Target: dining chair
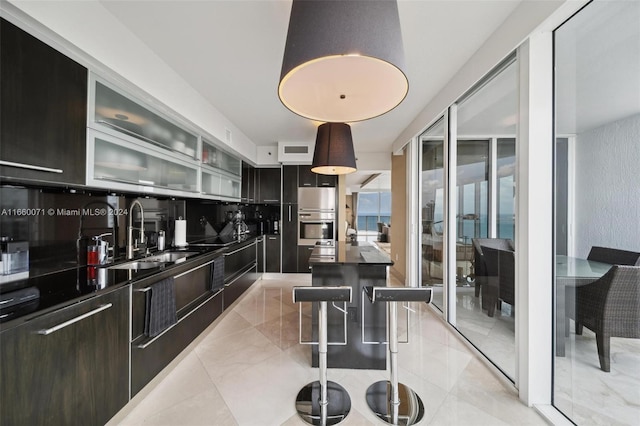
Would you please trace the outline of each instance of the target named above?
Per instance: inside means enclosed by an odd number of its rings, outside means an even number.
[[[479,297],[481,293],[482,285],[487,282],[487,271],[486,264],[483,253],[482,246],[509,250],[514,250],[513,241],[509,239],[491,238],[473,238],[472,242],[474,253],[474,259],[475,293],[475,297]],[[488,309],[488,305],[483,296],[482,303],[482,309]]]
[[[606,372],[610,371],[610,337],[633,338],[640,338],[640,266],[613,265],[606,274],[599,279],[589,284],[576,288],[576,335],[582,335],[584,326],[596,333],[597,350],[601,369]]]
[[[592,247],[586,259],[610,264],[623,265],[640,266],[640,253],[624,250],[598,246],[592,246]]]
[[[483,303],[486,299],[486,308],[489,317],[493,317],[497,306],[501,301],[515,307],[515,252],[507,249],[498,249],[491,247],[482,246],[483,253],[487,271],[487,280],[482,291]]]

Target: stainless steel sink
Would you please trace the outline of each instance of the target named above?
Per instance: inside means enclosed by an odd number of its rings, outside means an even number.
[[[107,267],[107,269],[150,269],[162,266],[165,262],[154,261],[150,261],[146,260],[138,260],[115,265]]]
[[[115,265],[107,267],[106,269],[131,269],[129,270],[138,269],[149,269],[159,267],[169,263],[177,263],[185,260],[188,256],[200,253],[195,251],[169,251],[163,253]]]
[[[199,252],[189,251],[176,251],[174,252],[166,252],[156,255],[145,258],[144,261],[168,262],[175,262],[179,260],[187,257],[194,254],[196,254]]]

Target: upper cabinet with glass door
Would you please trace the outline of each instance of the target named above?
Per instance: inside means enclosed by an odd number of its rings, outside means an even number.
[[[87,184],[95,187],[172,195],[194,196],[199,193],[199,162],[197,157],[199,140],[197,135],[162,115],[123,90],[101,80],[92,74],[90,78],[89,127],[87,149]]]
[[[125,135],[143,143],[176,154],[178,158],[197,160],[198,142],[197,135],[176,124],[140,101],[109,84],[98,79],[92,74],[91,83],[91,97],[89,127],[117,136]]]
[[[202,195],[208,198],[222,198],[226,200],[239,201],[240,195],[242,168],[242,164],[241,160],[222,150],[213,143],[203,138],[202,143]]]

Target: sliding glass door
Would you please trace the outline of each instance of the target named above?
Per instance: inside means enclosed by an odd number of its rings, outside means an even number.
[[[441,118],[419,137],[421,148],[420,168],[421,204],[421,231],[420,235],[421,253],[421,286],[433,287],[433,303],[440,311],[444,310],[443,301],[443,261],[444,207],[444,176],[443,172],[444,152],[444,118]]]
[[[421,207],[421,285],[434,287],[434,305],[442,311],[449,322],[513,380],[515,376],[515,272],[516,254],[514,249],[515,227],[515,180],[517,95],[516,62],[514,56],[502,64],[464,97],[447,114],[419,136],[421,151],[420,163]],[[444,130],[453,127],[447,136]]]
[[[640,424],[640,265],[640,205],[640,178],[638,172],[640,161],[640,1],[599,1],[595,0],[587,5],[554,32],[556,139],[555,174],[556,213],[555,246],[556,325],[553,388],[553,405],[577,424],[602,424],[635,425]]]

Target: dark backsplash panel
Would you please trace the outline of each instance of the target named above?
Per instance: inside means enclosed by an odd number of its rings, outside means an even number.
[[[192,237],[199,236],[206,236],[211,235],[211,230],[218,234],[239,209],[245,216],[245,222],[252,234],[259,234],[259,220],[275,220],[279,219],[280,211],[280,206],[268,205],[249,205],[228,203],[216,201],[200,200],[186,200],[187,217],[187,234]]]
[[[31,277],[86,265],[86,246],[91,243],[91,237],[116,230],[117,235],[103,238],[113,247],[119,247],[118,257],[123,257],[126,244],[129,206],[137,198],[144,206],[145,232],[151,249],[156,246],[158,230],[165,230],[167,245],[172,244],[174,232],[174,221],[181,217],[187,219],[187,235],[191,238],[219,233],[225,226],[230,216],[238,210],[242,211],[251,234],[260,234],[260,222],[265,222],[262,227],[264,233],[270,233],[273,220],[279,220],[280,206],[260,205],[243,205],[210,200],[180,200],[130,194],[115,194],[97,190],[71,190],[59,188],[44,188],[1,185],[0,190],[0,236],[7,236],[15,241],[29,241],[30,273]],[[134,226],[139,226],[140,220],[139,210],[135,208],[133,214]]]
[[[86,264],[86,245],[91,242],[91,237],[117,230],[117,235],[103,238],[111,245],[119,247],[118,257],[122,255],[126,242],[126,233],[128,222],[128,206],[137,197],[145,208],[145,233],[151,246],[155,246],[157,231],[164,229],[167,233],[167,240],[171,241],[173,230],[173,220],[179,216],[185,216],[185,202],[181,200],[159,199],[120,194],[114,195],[98,191],[70,191],[59,189],[45,189],[11,186],[0,186],[0,235],[10,238],[29,242],[30,276],[35,276]],[[136,207],[133,218],[134,224],[140,221],[139,211]]]

